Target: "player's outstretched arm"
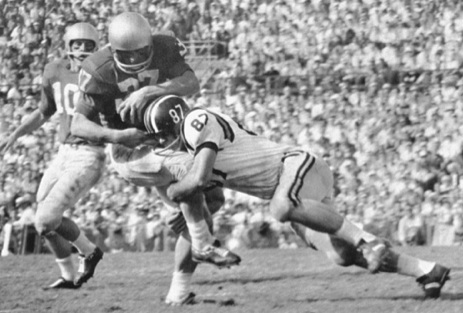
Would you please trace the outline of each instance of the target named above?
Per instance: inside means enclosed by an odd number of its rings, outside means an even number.
[[[104,127],[91,120],[84,115],[76,112],[71,124],[71,133],[75,136],[94,142],[105,143],[115,143],[124,145],[128,147],[135,147],[143,143],[147,142],[149,138],[149,134],[135,128],[130,128],[122,130],[118,130]]]
[[[13,146],[17,139],[21,137],[26,134],[30,133],[39,128],[50,118],[44,115],[39,109],[37,109],[26,117],[23,123],[7,137],[0,139],[0,151],[4,154]]]

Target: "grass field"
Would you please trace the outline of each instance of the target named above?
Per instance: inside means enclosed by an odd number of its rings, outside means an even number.
[[[172,269],[173,253],[136,253],[106,254],[92,279],[79,290],[62,290],[42,291],[41,286],[60,276],[51,255],[12,256],[0,259],[0,312],[141,312],[199,312],[311,312],[330,313],[347,312],[351,313],[364,312],[419,312],[458,313],[463,312],[463,247],[418,247],[400,251],[427,259],[435,260],[452,267],[451,279],[444,287],[441,299],[424,301],[422,291],[413,278],[390,274],[380,274],[372,275],[360,269],[338,267],[330,263],[322,254],[308,249],[286,250],[254,250],[238,251],[243,258],[242,264],[236,268],[220,270],[210,265],[200,265],[192,283],[197,296],[198,304],[181,307],[167,307],[162,300],[169,287]]]

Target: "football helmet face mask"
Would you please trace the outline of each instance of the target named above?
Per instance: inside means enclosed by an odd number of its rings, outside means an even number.
[[[95,27],[88,23],[77,23],[68,27],[64,36],[65,48],[67,55],[72,59],[76,59],[82,61],[91,54],[96,51],[99,47],[99,34]],[[73,45],[73,43],[79,41],[79,45]],[[83,46],[83,49],[79,48]]]
[[[140,14],[132,12],[124,12],[114,18],[108,28],[108,38],[116,65],[122,71],[128,74],[137,74],[147,69],[151,62],[154,53],[151,34],[151,28],[148,21]]]
[[[163,96],[153,101],[148,105],[144,114],[144,124],[148,132],[155,135],[158,139],[164,139],[171,135],[178,139],[180,132],[180,127],[185,116],[189,111],[190,109],[185,100],[180,97],[173,95],[166,95],[168,96]]]

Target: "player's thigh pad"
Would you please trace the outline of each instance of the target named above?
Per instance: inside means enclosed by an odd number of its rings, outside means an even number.
[[[54,161],[43,177],[38,193],[38,206],[36,216],[36,226],[43,227],[52,230],[59,226],[63,212],[72,206],[99,181],[104,170],[105,160],[104,149],[97,147],[74,147],[63,145],[60,149]]]
[[[327,164],[321,159],[315,157],[306,152],[301,152],[284,158],[284,164],[279,183],[271,202],[270,207],[271,211],[275,218],[281,221],[285,221],[290,210],[298,207],[302,199],[308,199],[320,201],[326,201],[327,198],[330,198],[333,192],[333,176]]]

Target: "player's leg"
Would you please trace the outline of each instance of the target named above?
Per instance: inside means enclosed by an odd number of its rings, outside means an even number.
[[[166,298],[166,303],[170,305],[181,305],[193,303],[195,295],[190,289],[192,277],[197,265],[192,259],[191,242],[191,238],[186,227],[186,222],[182,221],[183,216],[173,212],[172,217],[176,220],[169,224],[176,233],[180,232],[180,234],[176,244],[175,253],[175,263],[174,270],[170,287],[168,294]],[[206,219],[211,234],[213,230],[213,224],[212,215],[220,209],[224,202],[223,191],[219,188],[215,188],[206,192],[205,195],[207,206],[205,221]]]
[[[292,222],[291,226],[295,232],[308,246],[324,253],[334,263],[340,266],[344,266],[357,265],[367,269],[367,264],[361,253],[357,250],[355,246],[344,240],[334,235],[330,235],[326,233],[316,231],[301,224]],[[322,177],[316,176],[310,180],[310,184],[316,187],[301,190],[304,198],[310,199],[321,202],[332,207],[333,203],[332,199],[334,190],[333,189],[333,181],[331,173],[327,172],[323,181]]]
[[[205,202],[205,196],[201,192],[190,197],[189,199],[178,204],[181,211],[190,235],[192,246],[193,260],[202,263],[210,263],[220,267],[227,267],[240,264],[241,259],[239,256],[224,248],[213,244],[217,241],[212,234],[212,230],[208,226],[208,222],[211,218]],[[166,192],[167,186],[157,187],[158,194],[164,202],[172,206],[178,205],[168,198]],[[220,207],[219,202],[223,200],[223,195],[219,188],[215,188],[209,192],[211,193],[219,189],[221,198],[215,202],[218,204],[217,211]],[[215,196],[209,195],[208,201],[212,203]]]
[[[391,250],[389,250],[387,256],[381,264],[378,270],[381,272],[390,272],[408,276],[415,277],[425,292],[425,297],[435,298],[440,295],[440,291],[448,278],[450,270],[443,266],[434,262],[430,262]],[[362,252],[358,250],[356,246],[334,235],[318,232],[297,223],[291,223],[292,227],[307,245],[325,253],[330,260],[341,266],[347,266],[354,265],[368,269],[368,263]],[[318,200],[329,205],[332,203],[332,189],[329,184],[325,184],[326,188],[310,188],[305,190],[301,190],[305,198],[310,198],[314,200]],[[319,186],[324,185],[312,179],[311,182]]]
[[[287,157],[284,161],[284,166],[279,185],[270,204],[271,211],[278,220],[296,222],[317,231],[337,236],[362,250],[367,261],[370,271],[377,272],[382,260],[386,255],[388,250],[387,244],[373,235],[359,228],[336,212],[333,206],[329,203],[324,203],[319,199],[327,194],[333,187],[333,179],[332,174],[328,166],[323,160],[317,159],[307,153],[302,153]]]
[[[99,148],[86,148],[77,149],[65,146],[62,146],[54,163],[47,174],[43,178],[38,194],[38,206],[35,223],[37,231],[42,235],[46,235],[51,232],[55,232],[74,245],[82,256],[81,263],[76,279],[76,285],[79,285],[89,279],[93,274],[94,269],[103,255],[102,251],[91,242],[72,220],[63,217],[64,211],[75,204],[79,198],[89,191],[91,187],[97,183],[101,176],[104,165],[104,152]]]
[[[334,263],[340,266],[346,266],[357,265],[366,268],[366,263],[363,258],[360,260],[359,264],[356,264],[356,258],[359,252],[353,245],[335,236],[315,231],[298,223],[291,223],[291,227],[295,232],[304,242],[309,247],[321,252],[325,253],[328,258]]]
[[[45,290],[52,289],[75,289],[80,287],[80,285],[75,285],[74,282],[75,274],[75,270],[72,258],[72,245],[65,239],[61,236],[55,232],[50,232],[44,236],[47,245],[54,255],[55,256],[55,260],[60,270],[60,276],[56,281],[42,288]]]
[[[50,166],[45,172],[40,184],[37,194],[38,207],[35,218],[36,228],[41,235],[42,233],[46,243],[50,250],[55,255],[55,260],[60,270],[60,278],[48,285],[43,287],[43,289],[68,288],[74,288],[75,286],[73,282],[75,277],[75,271],[71,253],[71,244],[55,231],[51,231],[44,233],[41,230],[40,226],[42,218],[41,217],[48,209],[41,204],[45,199],[50,191],[58,180],[60,173],[58,170],[59,163],[62,158],[60,156],[60,151]]]
[[[387,258],[380,267],[380,271],[383,272],[397,273],[402,275],[414,277],[424,291],[426,298],[437,298],[440,296],[441,290],[445,284],[450,278],[450,269],[438,263],[424,260],[402,253],[391,250]]]
[[[9,255],[10,251],[9,252],[10,247],[11,235],[12,235],[13,227],[11,223],[9,222],[3,226],[4,239],[3,244],[3,246],[1,252],[1,256],[4,257]]]
[[[449,278],[450,269],[438,263],[424,260],[403,253],[399,253],[391,249],[388,255],[379,268],[379,272],[395,273],[415,278],[422,288],[426,298],[439,298],[441,289]],[[299,224],[292,223],[292,227],[301,238],[310,246],[325,253],[329,259],[338,265],[343,266],[348,266],[355,265],[367,269],[368,265],[362,253],[355,246],[340,238],[323,233],[317,232],[310,229]]]
[[[354,265],[367,269],[367,264],[363,257],[362,253],[356,249],[356,247],[344,240],[338,237],[314,231],[299,224],[292,223],[292,227],[301,238],[310,246],[312,246],[317,250],[324,252],[328,258],[338,265],[343,266],[349,266]],[[384,261],[379,269],[380,272],[396,273],[417,278],[430,274],[435,267],[441,267],[435,262],[431,262],[419,259],[390,249],[388,256]]]
[[[203,194],[199,193],[190,197],[185,201],[179,204],[179,206],[184,216],[190,234],[192,245],[192,257],[194,261],[201,263],[208,263],[213,264],[219,267],[228,267],[239,264],[241,260],[239,256],[224,248],[215,246],[216,239],[212,235],[212,233],[207,224],[207,209]]]
[[[175,251],[174,270],[172,276],[171,284],[165,300],[166,304],[175,306],[178,305],[191,304],[194,300],[194,293],[190,292],[192,276],[198,264],[192,260],[191,245],[191,240],[186,227],[179,236],[176,244]]]

